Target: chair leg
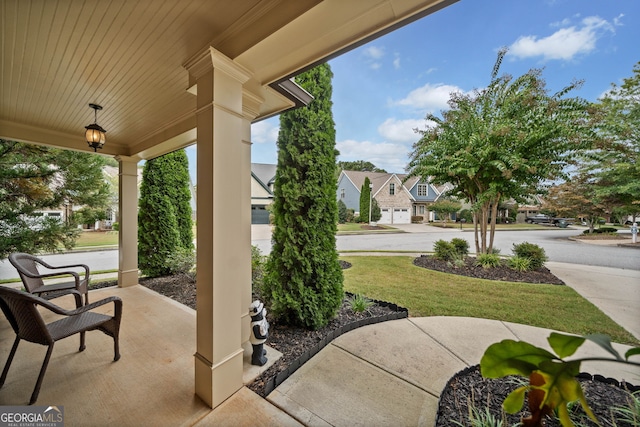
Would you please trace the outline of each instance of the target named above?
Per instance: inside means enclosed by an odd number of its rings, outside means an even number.
[[[17,335],[13,345],[6,363],[1,376],[0,377],[0,388],[4,385],[8,372],[10,366],[15,355],[20,339]]]
[[[85,344],[85,331],[81,332],[80,333],[80,343],[79,352],[80,352],[84,351],[86,347]]]
[[[47,353],[44,360],[32,395],[30,400],[29,405],[31,405],[35,403],[38,397],[40,389],[50,358],[53,350],[54,345],[53,343],[48,346]]]
[[[114,339],[114,361],[118,361],[120,359],[119,344],[119,335],[117,331],[116,332],[113,337]]]

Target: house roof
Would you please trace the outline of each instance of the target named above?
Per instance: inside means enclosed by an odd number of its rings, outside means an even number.
[[[277,165],[273,164],[251,163],[251,171],[254,176],[260,183],[264,188],[270,191],[270,185],[274,182],[276,173]]]
[[[359,1],[329,0],[194,0],[136,1],[60,0],[34,1],[8,0],[2,2],[2,72],[0,76],[0,138],[43,144],[83,151],[90,151],[84,139],[84,126],[94,122],[94,113],[88,103],[100,104],[97,121],[107,132],[107,141],[100,154],[127,156],[136,159],[148,159],[195,143],[196,100],[186,64],[213,48],[248,71],[250,77],[243,87],[255,102],[250,115],[258,121],[309,100],[309,96],[289,79],[297,73],[451,4],[457,0],[381,0]]]

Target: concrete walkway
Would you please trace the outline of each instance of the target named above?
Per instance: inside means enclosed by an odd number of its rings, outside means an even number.
[[[478,364],[487,346],[505,339],[523,340],[550,350],[546,340],[551,331],[525,325],[484,319],[453,317],[425,317],[391,321],[359,328],[337,338],[280,385],[264,400],[244,389],[217,408],[198,425],[228,425],[251,426],[255,425],[358,426],[431,426],[435,423],[439,394],[451,376],[468,366]],[[548,262],[548,267],[559,277],[626,329],[639,338],[640,272]],[[589,362],[582,365],[581,370],[627,381],[633,384],[640,384],[640,368],[609,362]],[[603,356],[603,351],[594,344],[586,342],[574,357]],[[621,353],[630,347],[614,344]],[[255,414],[263,414],[260,422],[254,418]]]

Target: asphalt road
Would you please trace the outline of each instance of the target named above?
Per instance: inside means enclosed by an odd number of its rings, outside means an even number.
[[[576,229],[554,229],[545,230],[517,231],[496,231],[494,246],[500,250],[502,255],[511,255],[513,244],[526,241],[543,247],[550,261],[636,270],[640,270],[640,250],[610,245],[598,245],[572,241],[568,237],[579,235],[582,230]],[[465,238],[468,242],[473,253],[475,246],[473,232],[456,229],[444,229],[422,226],[408,228],[415,232],[392,234],[341,235],[337,237],[337,247],[339,251],[364,251],[375,250],[428,252],[432,251],[434,242],[440,239],[449,240],[455,237]],[[106,250],[91,252],[79,252],[68,254],[47,255],[41,258],[53,265],[82,263],[87,265],[94,271],[118,269],[118,250]],[[252,243],[260,248],[263,254],[269,254],[271,246],[270,235],[268,225],[253,232]],[[0,262],[0,279],[18,278],[17,272],[7,260]]]

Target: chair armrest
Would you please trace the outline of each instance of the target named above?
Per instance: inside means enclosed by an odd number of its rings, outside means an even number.
[[[80,279],[79,274],[76,272],[72,271],[56,272],[40,274],[34,275],[36,274],[32,274],[27,271],[23,271],[22,274],[30,278],[40,278],[55,277],[65,275],[70,275],[74,276],[76,283],[79,283]]]
[[[62,269],[69,268],[82,267],[85,271],[85,277],[88,277],[90,273],[89,267],[87,265],[83,264],[64,265],[62,266],[54,266],[50,265],[42,260],[38,259],[37,260],[36,262],[49,269]]]
[[[87,305],[81,306],[73,310],[66,310],[40,297],[32,296],[35,302],[55,313],[60,315],[71,316],[80,314],[114,301],[115,311],[115,317],[119,318],[121,316],[122,306],[122,301],[119,297],[115,296],[108,297],[106,298]]]

